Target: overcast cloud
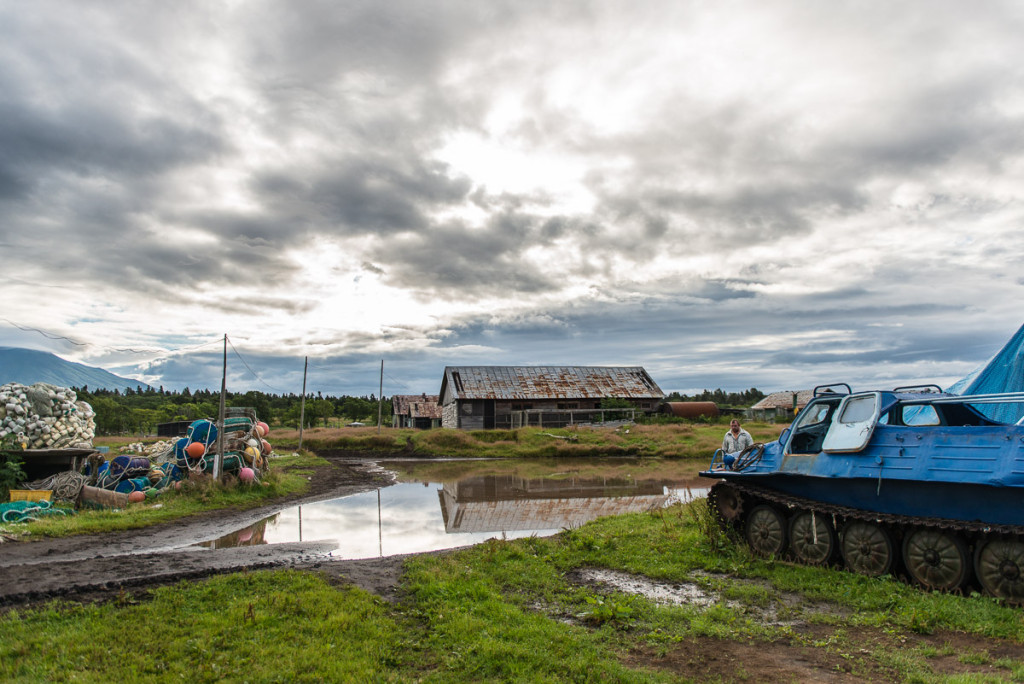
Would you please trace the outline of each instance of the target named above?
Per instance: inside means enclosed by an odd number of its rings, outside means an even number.
[[[992,356],[1023,322],[1024,8],[1017,2],[885,2],[351,2],[61,2],[0,0],[0,284],[5,292],[0,344],[37,348],[167,387],[219,387],[222,335],[231,339],[229,389],[300,392],[304,357],[310,357],[310,389],[339,394],[375,394],[381,358],[385,363],[385,394],[437,391],[444,365],[644,365],[665,391],[709,388],[783,390],[845,380],[859,388],[918,382],[952,383]]]

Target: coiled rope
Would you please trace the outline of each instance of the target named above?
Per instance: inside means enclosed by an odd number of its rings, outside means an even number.
[[[43,479],[21,485],[24,489],[35,490],[52,490],[53,494],[52,499],[58,501],[75,502],[89,478],[73,471],[66,471]]]

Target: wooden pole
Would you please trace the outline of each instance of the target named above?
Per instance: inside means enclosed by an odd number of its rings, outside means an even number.
[[[381,363],[380,378],[380,383],[378,401],[378,435],[381,431],[382,419],[382,397],[383,375],[384,360],[382,359]]]
[[[214,460],[213,478],[218,479],[221,475],[223,466],[224,450],[224,431],[226,407],[226,373],[227,351],[227,334],[224,334],[223,355],[222,382],[219,403],[218,434],[217,446],[218,452]]]
[[[304,407],[306,395],[306,385],[308,366],[308,355],[305,359],[302,392],[302,396],[300,404],[300,420],[299,431],[298,450],[301,450],[302,445],[304,422]]]

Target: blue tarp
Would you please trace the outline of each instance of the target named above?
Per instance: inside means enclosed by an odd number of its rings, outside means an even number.
[[[1024,392],[1024,327],[1023,325],[998,353],[985,365],[947,388],[948,392],[961,395],[970,395],[1015,392]],[[1016,423],[1024,414],[1024,402],[1013,404],[999,404],[977,405],[976,408],[986,415],[1000,422],[1007,423]]]

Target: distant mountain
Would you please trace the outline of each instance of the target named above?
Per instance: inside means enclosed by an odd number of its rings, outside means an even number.
[[[128,378],[121,377],[102,369],[64,360],[51,353],[21,348],[0,347],[0,385],[12,382],[28,385],[43,382],[63,387],[79,387],[88,386],[89,390],[98,388],[114,389],[135,388],[140,386],[144,389],[149,387],[146,383]]]

